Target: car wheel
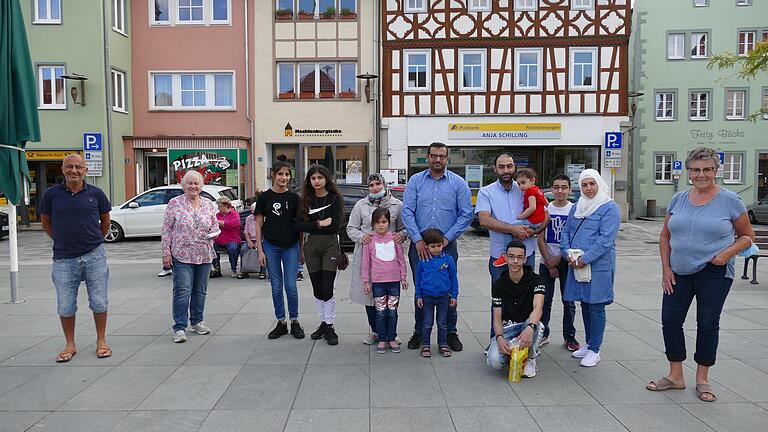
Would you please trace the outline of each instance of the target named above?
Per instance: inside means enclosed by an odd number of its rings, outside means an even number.
[[[748,214],[749,219],[752,224],[756,224],[758,222],[753,211],[749,211]]]
[[[121,241],[124,239],[124,234],[123,230],[120,225],[111,220],[107,235],[105,237],[105,243],[113,243]]]

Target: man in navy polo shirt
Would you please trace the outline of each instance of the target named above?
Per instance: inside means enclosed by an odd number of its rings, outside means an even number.
[[[68,362],[77,353],[74,334],[78,291],[81,281],[85,280],[89,301],[89,307],[93,313],[97,333],[96,354],[98,358],[110,357],[112,352],[105,339],[108,302],[108,279],[109,275],[103,241],[110,224],[111,204],[102,190],[85,182],[87,168],[82,158],[77,154],[71,154],[64,159],[62,166],[65,182],[48,188],[43,195],[39,207],[43,228],[53,240],[53,255],[52,278],[56,289],[58,312],[66,341],[65,349],[57,356],[56,362]]]

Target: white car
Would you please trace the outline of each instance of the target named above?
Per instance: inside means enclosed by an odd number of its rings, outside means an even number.
[[[160,236],[166,207],[171,198],[184,194],[180,185],[170,185],[155,188],[148,190],[115,208],[110,213],[110,228],[104,240],[108,243],[120,242],[123,238]],[[239,211],[243,210],[243,203],[237,196],[235,190],[231,187],[208,185],[204,185],[200,195],[213,201],[222,196],[226,196],[231,200],[234,207]]]

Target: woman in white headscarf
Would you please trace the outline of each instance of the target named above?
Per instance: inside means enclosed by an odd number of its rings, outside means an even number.
[[[564,256],[568,257],[569,269],[563,297],[564,301],[580,301],[587,342],[582,348],[572,353],[573,357],[581,359],[581,366],[589,367],[594,366],[600,361],[600,350],[606,323],[605,306],[613,302],[614,294],[613,287],[615,271],[615,240],[620,226],[620,211],[618,205],[611,199],[609,187],[597,171],[593,169],[586,169],[579,176],[581,195],[576,205],[572,209],[562,233],[560,246]],[[577,281],[575,270],[588,268],[591,275],[588,281]]]

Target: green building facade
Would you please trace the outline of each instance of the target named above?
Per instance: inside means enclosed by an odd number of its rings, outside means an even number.
[[[631,156],[632,216],[663,216],[673,193],[690,187],[684,165],[678,181],[675,161],[683,161],[691,150],[700,146],[713,148],[722,153],[724,162],[716,180],[719,185],[740,194],[747,205],[768,194],[768,116],[760,116],[756,122],[748,121],[749,116],[768,104],[768,74],[763,73],[750,82],[736,78],[733,70],[707,69],[709,58],[714,53],[744,53],[752,49],[757,41],[768,39],[768,2],[755,0],[636,0],[631,44],[630,105],[634,109]]]
[[[123,136],[132,135],[132,115],[130,79],[131,50],[129,17],[130,13],[129,0],[21,0],[23,8],[33,65],[38,87],[38,103],[41,131],[41,142],[29,143],[27,154],[31,178],[30,201],[27,211],[21,212],[23,221],[38,222],[37,204],[45,189],[62,180],[60,162],[67,153],[79,152],[88,158],[89,172],[87,181],[103,189],[114,205],[124,201],[124,163]],[[93,151],[84,153],[85,140]],[[101,152],[97,151],[100,136]],[[78,81],[83,75],[87,80]]]

